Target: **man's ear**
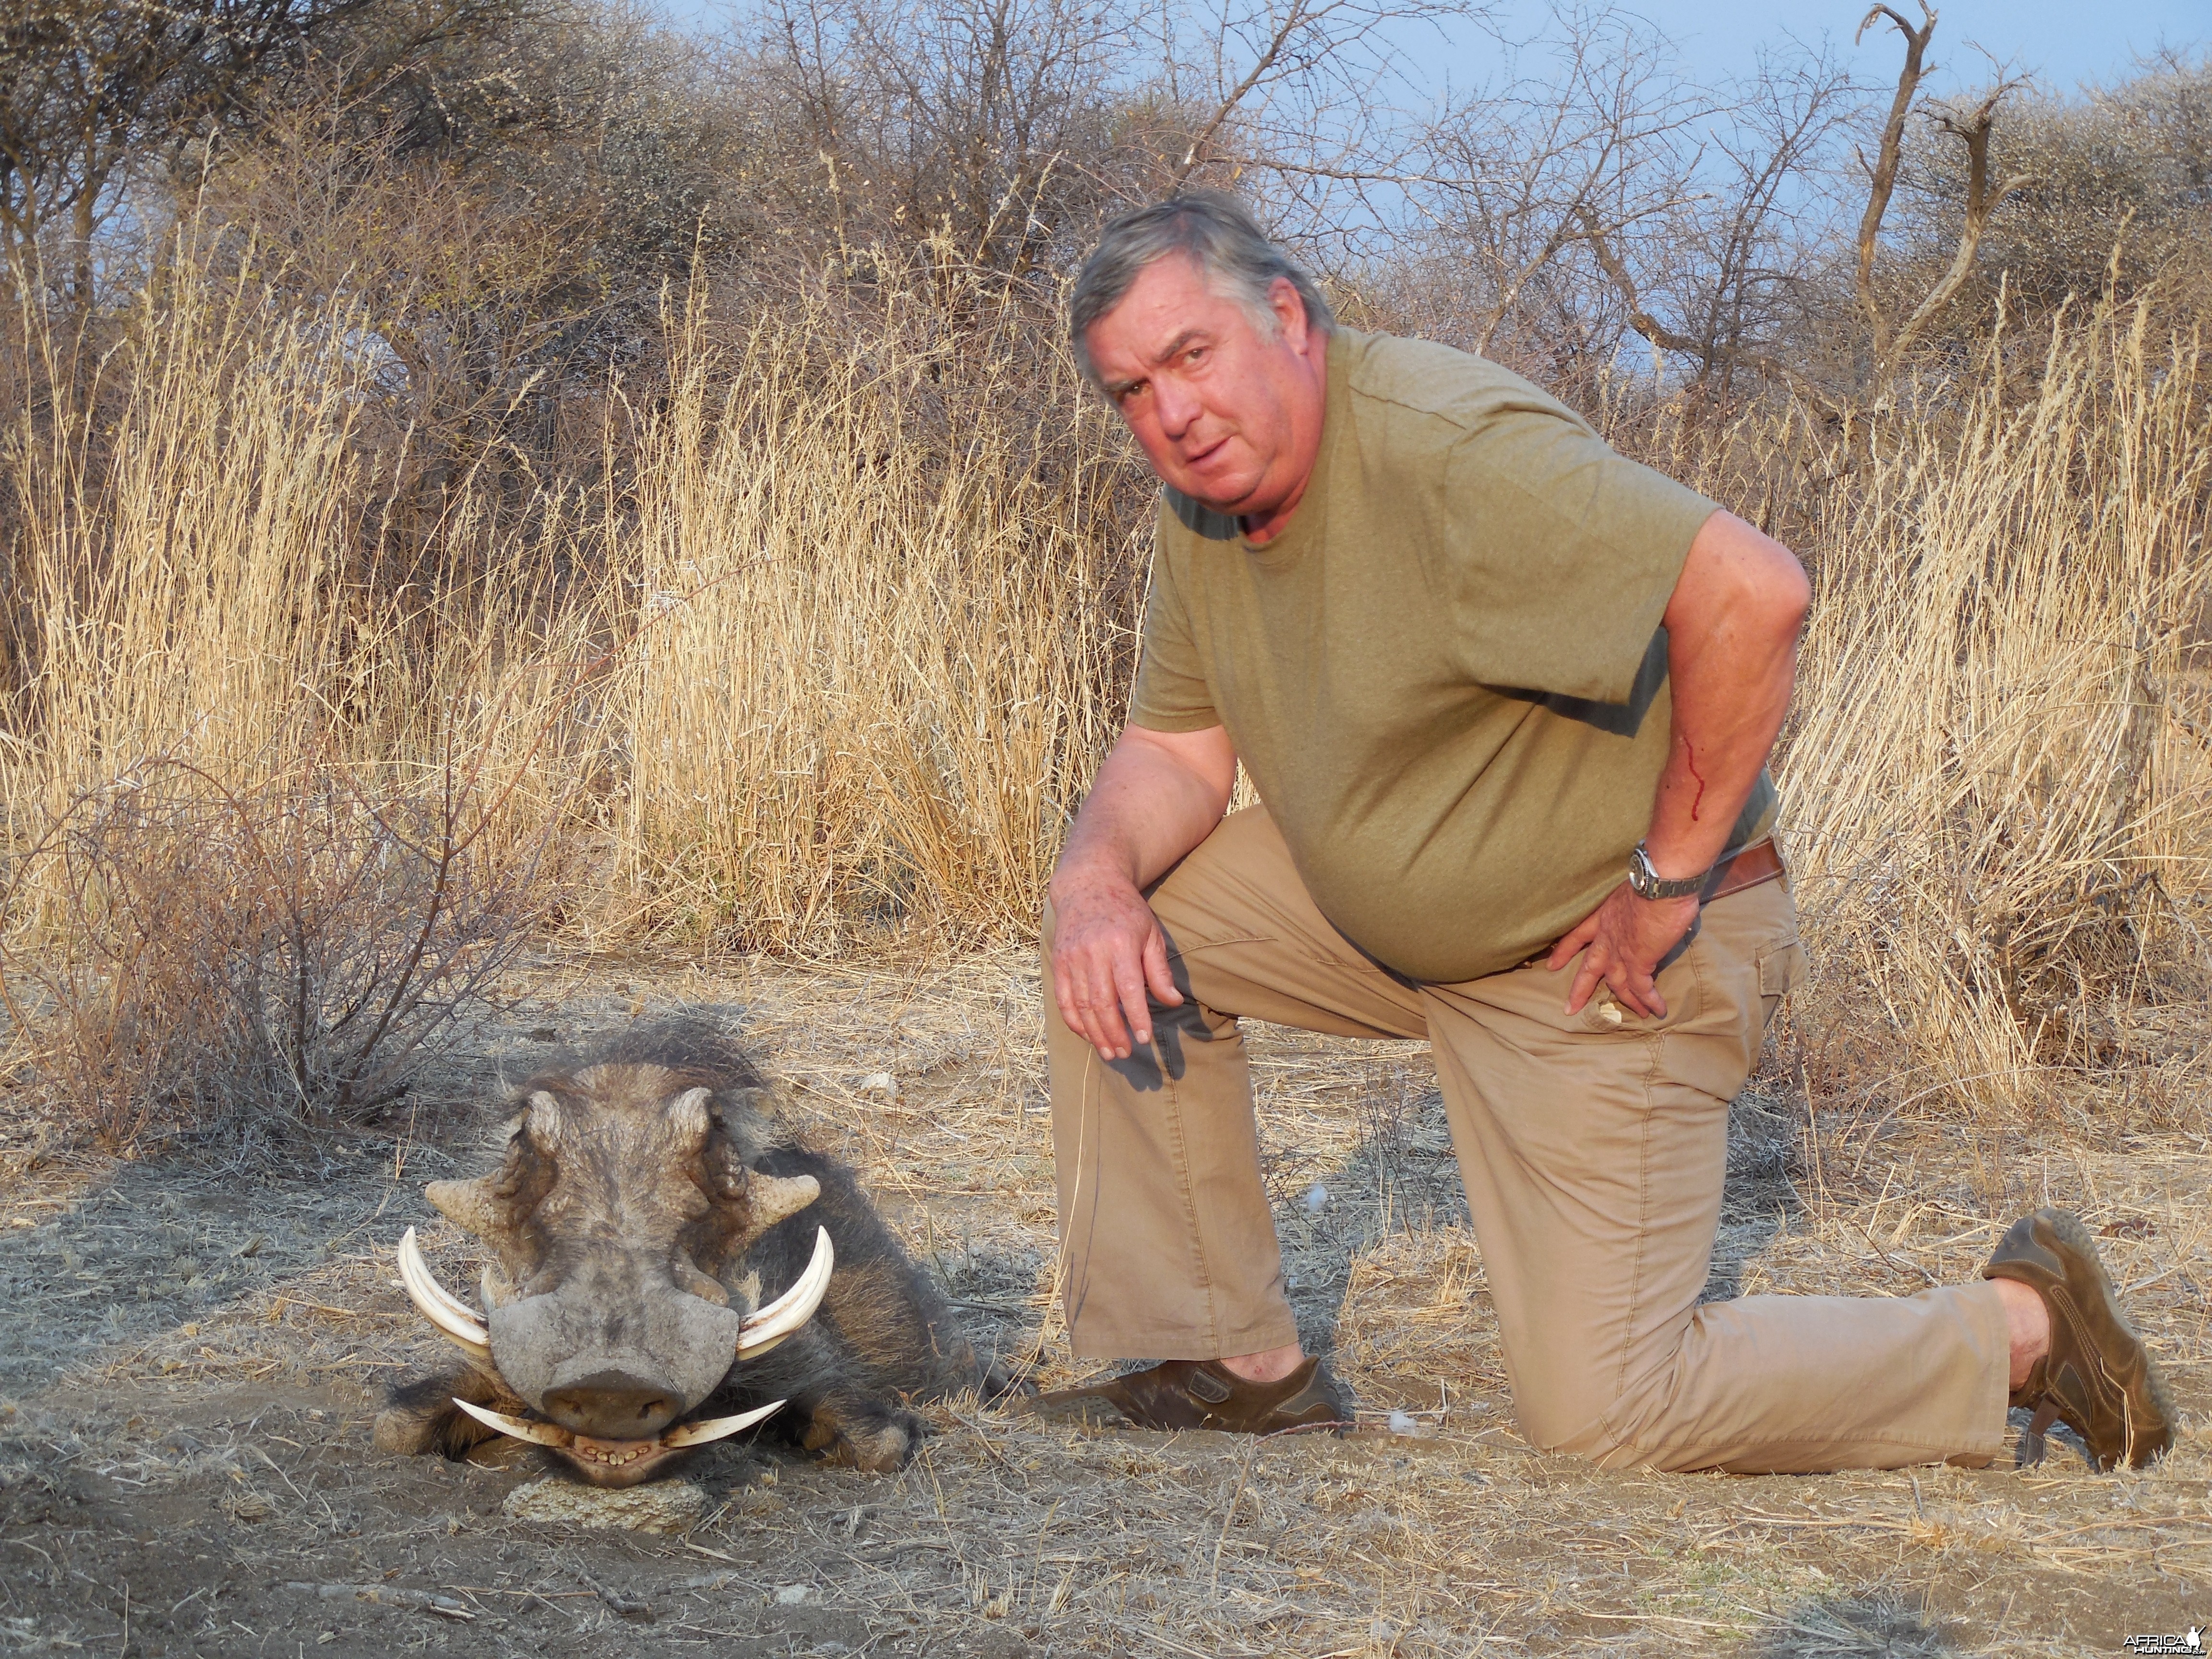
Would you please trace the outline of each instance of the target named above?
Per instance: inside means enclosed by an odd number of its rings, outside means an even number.
[[[1303,354],[1307,346],[1310,330],[1304,301],[1295,285],[1287,277],[1279,276],[1271,283],[1268,292],[1268,303],[1277,316],[1284,341],[1294,350]]]

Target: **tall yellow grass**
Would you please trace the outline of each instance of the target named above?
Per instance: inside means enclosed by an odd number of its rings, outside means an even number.
[[[63,948],[83,895],[40,849],[75,805],[171,762],[219,792],[307,765],[431,791],[461,778],[484,846],[526,850],[553,836],[594,876],[562,907],[592,935],[825,954],[899,933],[945,949],[1030,932],[1060,835],[1121,716],[1141,592],[1145,525],[1126,440],[1020,316],[974,302],[952,328],[935,293],[890,294],[871,316],[796,301],[732,329],[694,304],[672,316],[666,378],[611,387],[605,489],[588,501],[550,485],[530,514],[477,512],[465,487],[443,526],[428,590],[385,579],[352,431],[380,397],[373,317],[341,305],[295,313],[252,282],[217,276],[185,252],[140,305],[127,345],[106,364],[121,410],[99,429],[81,404],[14,429],[5,459],[27,514],[15,549],[30,670],[6,705],[0,779],[13,864],[15,946]],[[1805,919],[1828,1010],[1872,1011],[1896,1040],[1870,1090],[1891,1104],[1920,1095],[2006,1109],[2045,1099],[2050,1080],[2122,1066],[2182,1084],[2203,1046],[2185,1013],[2205,981],[2197,919],[2212,887],[2201,628],[2208,594],[2203,544],[2211,460],[2198,356],[2109,314],[2056,335],[2040,374],[1929,389],[1856,453],[1800,474],[1818,593],[1797,711],[1778,762]],[[1698,463],[1705,487],[1728,501],[1805,457],[1802,422],[1755,416]]]
[[[1820,522],[1814,618],[1803,648],[1798,711],[1780,760],[1802,904],[1841,1007],[1875,1008],[1905,1041],[1899,1066],[1878,1085],[1891,1104],[1923,1095],[2008,1109],[2064,1097],[2067,1079],[2130,1073],[2169,1108],[2203,1075],[2207,957],[2199,920],[2212,888],[2212,774],[2205,721],[2208,487],[2212,487],[2212,435],[2197,347],[2150,341],[2140,310],[2054,336],[2041,374],[2024,395],[1998,373],[1921,404],[1879,435],[1861,476],[1832,495]]]
[[[1062,828],[1119,720],[1134,624],[1131,547],[1109,512],[1115,436],[1057,362],[1050,385],[1018,382],[994,337],[1015,320],[985,317],[971,345],[909,346],[893,316],[841,338],[823,312],[805,310],[762,323],[720,355],[696,310],[681,325],[672,396],[636,432],[634,498],[606,537],[611,561],[640,612],[621,708],[630,754],[620,864],[635,916],[742,946],[823,951],[903,917],[954,943],[1014,937],[1032,927]],[[958,388],[942,416],[927,391]]]
[[[89,411],[103,390],[96,380],[40,429],[23,420],[7,457],[26,515],[17,554],[19,581],[30,598],[29,677],[13,708],[3,793],[17,845],[77,796],[126,777],[158,755],[184,755],[228,777],[270,756],[301,692],[339,665],[337,596],[356,484],[348,445],[356,387],[336,337],[184,281],[147,305],[139,326],[99,371],[123,386],[112,435],[94,431]]]
[[[18,591],[27,596],[27,672],[7,706],[0,783],[12,848],[20,854],[76,801],[133,783],[152,763],[182,763],[213,786],[246,790],[306,755],[386,781],[422,781],[461,764],[475,787],[504,798],[531,775],[540,801],[561,792],[546,763],[578,743],[573,689],[599,649],[598,595],[549,603],[548,546],[572,528],[571,502],[546,502],[543,538],[489,543],[471,533],[474,509],[465,495],[446,530],[457,557],[430,587],[385,582],[353,431],[381,369],[370,317],[349,303],[297,311],[250,276],[221,282],[187,253],[143,299],[129,334],[82,388],[61,380],[50,416],[21,416],[0,453],[25,512],[14,550]],[[119,390],[112,416],[94,423],[106,380]],[[17,889],[34,903],[41,890],[34,872]]]
[[[49,404],[21,411],[5,437],[4,462],[19,514],[10,541],[25,628],[0,729],[0,793],[8,827],[7,913],[0,956],[15,1056],[37,1058],[91,1128],[119,1143],[154,1125],[302,1117],[380,1105],[520,949],[563,862],[550,830],[578,793],[570,779],[600,734],[577,713],[597,644],[591,606],[545,603],[539,548],[520,546],[422,590],[384,579],[354,434],[381,368],[367,319],[350,305],[299,312],[250,276],[221,282],[189,257],[143,297],[122,343],[92,372],[53,376]],[[447,539],[473,546],[465,504]]]

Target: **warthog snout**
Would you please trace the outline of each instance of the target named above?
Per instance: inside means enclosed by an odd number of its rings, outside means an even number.
[[[500,1375],[513,1392],[548,1419],[578,1433],[605,1438],[640,1438],[654,1435],[701,1402],[720,1385],[744,1341],[744,1316],[730,1308],[636,1273],[608,1271],[622,1264],[602,1260],[550,1291],[493,1307],[487,1324]]]
[[[602,1370],[580,1381],[546,1391],[540,1407],[550,1419],[575,1432],[605,1438],[640,1438],[658,1434],[685,1408],[686,1402],[669,1390],[618,1370]]]

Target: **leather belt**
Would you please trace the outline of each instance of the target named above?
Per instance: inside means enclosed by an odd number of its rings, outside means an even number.
[[[1774,840],[1771,836],[1755,842],[1716,865],[1698,894],[1700,905],[1785,876],[1787,872]]]

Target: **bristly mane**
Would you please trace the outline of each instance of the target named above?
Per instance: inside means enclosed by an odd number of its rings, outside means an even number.
[[[549,1057],[540,1068],[514,1091],[511,1099],[518,1106],[533,1092],[544,1090],[560,1098],[574,1098],[574,1073],[597,1065],[650,1065],[667,1071],[676,1088],[706,1087],[720,1094],[728,1091],[767,1088],[767,1080],[741,1046],[710,1020],[698,1015],[679,1015],[649,1024],[633,1026],[580,1053],[565,1052]]]

